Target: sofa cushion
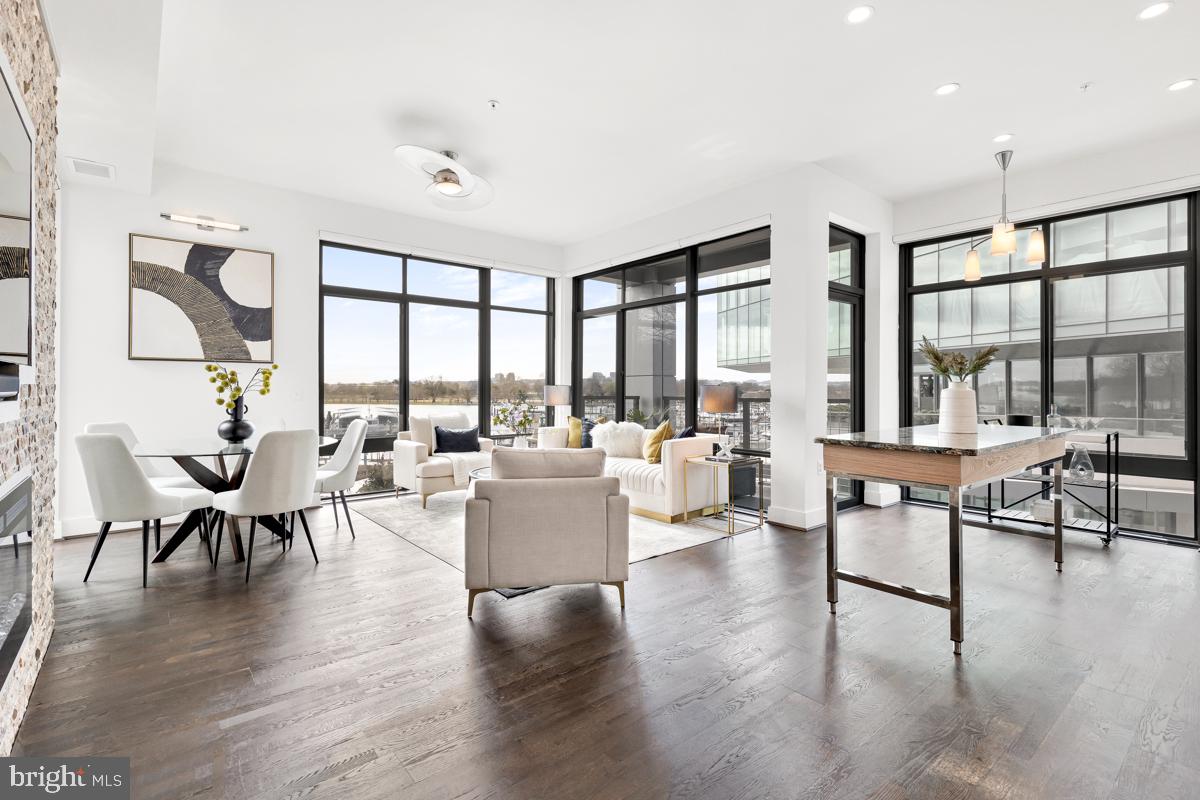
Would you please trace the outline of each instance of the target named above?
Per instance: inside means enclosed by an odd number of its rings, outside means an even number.
[[[586,417],[581,420],[581,448],[593,448],[592,431],[597,423],[589,418]]]
[[[623,422],[619,423],[610,421],[605,423],[596,425],[592,432],[593,443],[594,447],[604,449],[609,457],[632,458],[642,459],[642,443],[647,431],[642,426],[632,422]]]
[[[499,448],[492,455],[492,479],[569,478],[599,477],[604,475],[605,453],[600,449],[529,449]]]
[[[567,448],[576,449],[582,447],[582,419],[572,416],[568,416],[568,425]]]
[[[665,495],[665,478],[663,466],[659,464],[650,464],[641,458],[609,456],[605,462],[605,474],[618,478],[622,489],[652,495]]]
[[[696,432],[694,426],[687,426],[678,432],[671,438],[677,440],[681,439],[694,438],[696,437]]]

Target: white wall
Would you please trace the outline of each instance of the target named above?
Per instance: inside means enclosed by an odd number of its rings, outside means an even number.
[[[1016,222],[1193,189],[1200,186],[1200,131],[1192,130],[1100,153],[1092,153],[1052,164],[1024,163],[1018,146],[1008,176],[1009,216]],[[906,242],[989,227],[999,213],[1000,179],[998,167],[995,178],[895,202],[896,241]]]
[[[69,535],[96,531],[73,439],[89,421],[123,420],[132,423],[142,440],[212,435],[221,418],[200,363],[145,362],[127,360],[128,292],[128,234],[133,232],[268,250],[275,253],[275,359],[281,366],[270,396],[253,402],[249,418],[262,429],[312,427],[318,425],[318,242],[321,237],[502,267],[556,275],[564,262],[561,248],[287,191],[160,163],[155,166],[153,191],[148,195],[68,183],[61,194],[61,427],[60,464],[62,533]],[[245,233],[206,232],[158,218],[161,211],[207,215],[248,225]]]
[[[819,467],[819,448],[812,439],[824,431],[826,408],[826,342],[828,223],[834,222],[866,235],[866,423],[872,429],[896,427],[898,416],[897,360],[898,290],[897,248],[892,242],[892,205],[815,165],[805,165],[769,180],[733,189],[566,248],[566,265],[572,275],[766,224],[772,227],[772,521],[807,528],[824,524],[824,476]],[[884,504],[898,500],[898,490],[872,486],[868,488],[868,502]],[[568,313],[559,313],[559,342],[569,341],[570,318]]]

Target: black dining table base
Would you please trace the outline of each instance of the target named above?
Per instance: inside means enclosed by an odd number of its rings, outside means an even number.
[[[195,456],[172,456],[173,460],[194,480],[204,488],[215,494],[240,488],[249,458],[249,454],[241,454],[238,459],[231,474],[228,470],[222,455],[213,456],[219,473],[202,464]],[[160,563],[167,560],[183,541],[201,528],[201,523],[205,510],[197,510],[191,512],[154,556],[153,563]],[[245,557],[240,527],[236,518],[229,516],[230,545],[236,562],[244,561]],[[274,525],[264,523],[267,528],[277,535],[286,536],[285,529],[274,519]]]

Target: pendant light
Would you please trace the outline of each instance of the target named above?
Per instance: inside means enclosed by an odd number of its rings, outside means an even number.
[[[991,256],[1004,256],[1017,253],[1017,240],[1015,226],[1007,217],[1007,170],[1013,158],[1013,150],[1005,150],[995,154],[996,161],[1001,168],[1002,178],[1001,215],[992,228],[989,252]],[[1045,242],[1041,228],[1033,228],[1030,233],[1026,255],[1026,263],[1032,265],[1040,264],[1045,261]],[[967,254],[964,266],[964,281],[973,282],[982,279],[980,256],[978,248],[972,247]]]
[[[1001,215],[999,219],[993,226],[990,254],[994,256],[1013,254],[1016,250],[1015,226],[1007,219],[1007,209],[1006,186],[1007,169],[1012,159],[1013,151],[1006,150],[995,154],[996,161],[1000,165],[1002,172],[1002,198]]]
[[[1026,262],[1030,265],[1038,265],[1045,261],[1046,258],[1044,236],[1041,228],[1035,228],[1031,231],[1027,249]]]
[[[982,277],[981,270],[980,256],[977,249],[973,248],[967,253],[965,268],[964,280],[968,282],[978,281]]]

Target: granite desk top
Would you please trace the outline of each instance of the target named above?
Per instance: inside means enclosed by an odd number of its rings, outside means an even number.
[[[1022,426],[978,425],[976,434],[941,434],[935,424],[883,431],[872,431],[821,436],[814,440],[820,444],[884,450],[964,456],[976,456],[1021,446],[1043,440],[1064,438],[1075,431],[1065,428],[1045,428]]]

